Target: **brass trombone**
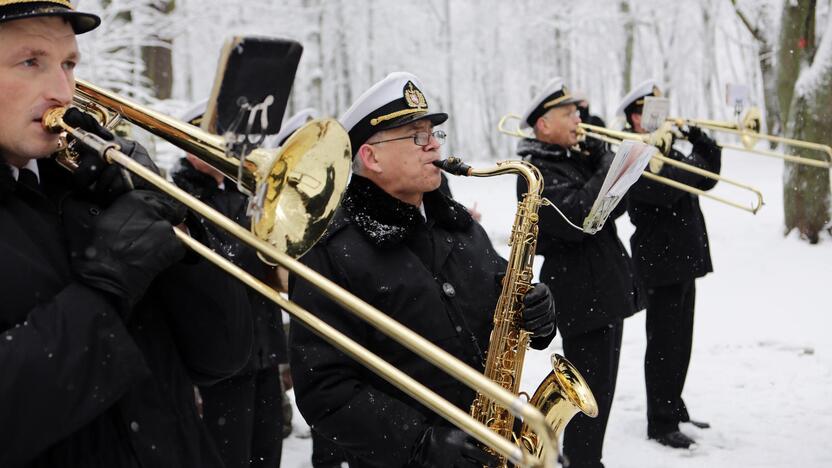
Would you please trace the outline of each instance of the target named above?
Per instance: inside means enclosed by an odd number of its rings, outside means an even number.
[[[778,158],[794,163],[827,169],[832,168],[832,147],[823,144],[771,135],[761,133],[761,114],[759,108],[751,107],[746,112],[738,122],[699,119],[671,118],[666,119],[677,127],[688,126],[693,126],[736,135],[740,136],[742,146],[736,145],[720,145],[724,148]],[[792,155],[769,150],[754,148],[759,139],[824,153],[829,161],[825,161]]]
[[[642,134],[613,130],[580,122],[578,130],[579,138],[594,138],[616,146],[625,140],[639,141],[643,143],[657,147],[660,153],[653,156],[650,162],[649,171],[644,171],[642,175],[647,178],[689,193],[709,198],[736,208],[755,214],[764,204],[761,192],[752,187],[717,174],[667,157],[672,147],[673,139],[670,122],[665,122],[658,130],[647,134]],[[720,181],[751,192],[756,196],[756,203],[746,206],[700,189],[662,176],[657,175],[664,163],[711,179]],[[532,134],[524,132],[518,128],[514,130],[506,128],[506,122],[510,120],[520,120],[516,114],[507,114],[501,118],[498,124],[498,131],[505,134],[521,138],[535,138]]]
[[[43,115],[43,126],[53,132],[66,132],[98,152],[107,161],[118,165],[150,183],[286,269],[318,287],[329,298],[412,351],[476,391],[486,395],[528,424],[547,446],[553,447],[557,437],[542,413],[523,398],[513,394],[437,346],[301,263],[283,250],[265,241],[279,226],[268,226],[269,222],[298,222],[305,225],[326,226],[329,213],[309,210],[308,197],[313,197],[317,205],[337,205],[345,184],[351,157],[348,136],[334,119],[315,120],[302,127],[278,150],[255,150],[240,160],[226,156],[226,140],[80,80],[76,87],[76,94],[89,105],[106,108],[101,114],[116,114],[208,162],[253,193],[259,210],[274,208],[274,213],[261,213],[260,226],[249,231],[122,153],[115,144],[68,125],[62,119],[65,108],[52,108]],[[550,467],[555,465],[554,450],[537,457],[498,435],[457,407],[310,313],[176,228],[176,235],[190,248],[270,299],[320,336],[452,423],[520,467]],[[315,228],[303,227],[305,243],[296,238],[294,244],[278,240],[279,246],[310,245],[317,240]],[[326,167],[313,167],[303,162],[308,159]],[[289,219],[278,219],[278,212],[290,213]],[[72,169],[72,161],[63,161],[63,165]],[[283,200],[285,190],[294,190]]]

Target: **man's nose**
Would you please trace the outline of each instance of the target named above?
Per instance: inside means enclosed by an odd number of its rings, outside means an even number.
[[[428,151],[435,150],[433,149],[437,149],[441,146],[440,145],[438,138],[431,132],[429,132],[429,137],[428,142],[423,148],[423,150]]]
[[[73,97],[75,85],[74,76],[71,71],[67,71],[62,66],[51,72],[48,80],[45,98],[56,105],[67,106],[71,103]]]

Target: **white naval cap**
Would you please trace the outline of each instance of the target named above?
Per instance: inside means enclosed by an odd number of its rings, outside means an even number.
[[[273,136],[267,136],[263,144],[264,148],[275,148],[283,145],[285,141],[301,127],[311,120],[318,118],[319,114],[316,108],[309,107],[299,111],[285,120],[277,134]]]
[[[360,147],[375,133],[379,131],[399,127],[421,119],[429,119],[435,126],[447,121],[448,115],[440,112],[430,113],[427,99],[421,90],[421,84],[415,75],[405,72],[393,72],[364,92],[340,118],[340,122],[348,132],[354,157]]]
[[[631,113],[640,111],[643,106],[645,97],[650,96],[661,96],[661,92],[654,79],[647,79],[639,84],[624,97],[620,103],[616,111],[616,115],[626,115]]]
[[[528,129],[534,127],[537,119],[544,115],[549,109],[579,102],[570,93],[564,84],[562,77],[556,77],[547,83],[540,93],[531,101],[521,118],[520,129]]]

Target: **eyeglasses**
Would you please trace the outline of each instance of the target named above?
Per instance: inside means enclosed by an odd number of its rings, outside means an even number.
[[[440,129],[432,132],[418,132],[412,135],[367,143],[371,145],[387,142],[399,140],[412,139],[417,146],[421,146],[423,147],[429,144],[431,136],[436,139],[439,145],[444,144],[446,137],[446,133]]]

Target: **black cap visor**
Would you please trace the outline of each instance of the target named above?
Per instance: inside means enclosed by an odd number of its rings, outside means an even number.
[[[62,6],[46,3],[20,3],[0,7],[0,23],[21,19],[38,17],[57,16],[65,18],[71,25],[75,34],[82,34],[96,28],[101,23],[101,19],[97,15],[75,11]]]
[[[448,114],[444,113],[428,113],[423,111],[411,113],[383,121],[374,126],[370,125],[371,116],[367,116],[360,122],[353,127],[349,132],[353,157],[356,154],[361,145],[365,144],[372,135],[380,131],[398,128],[419,120],[428,119],[435,126],[444,123],[448,118]]]

